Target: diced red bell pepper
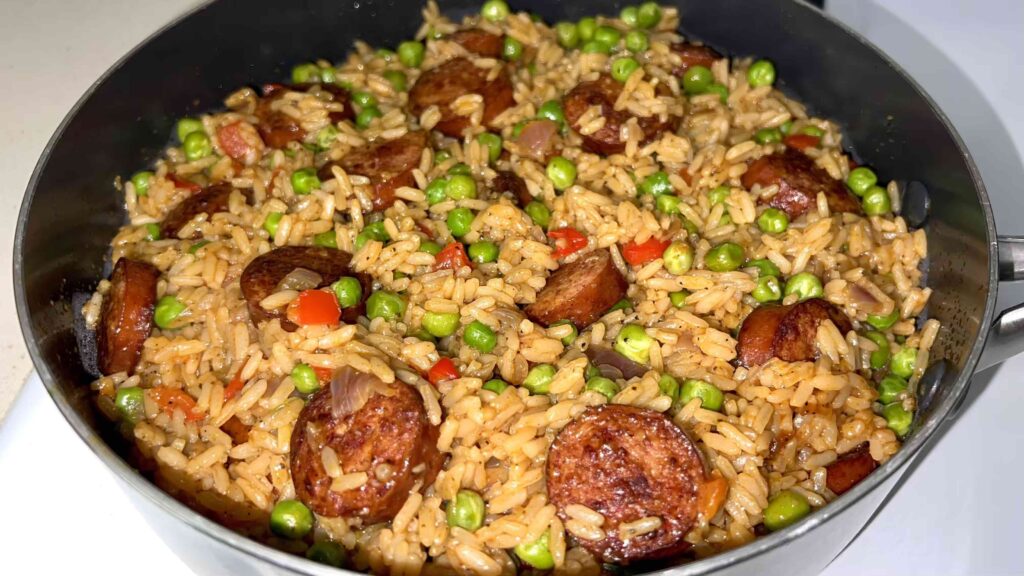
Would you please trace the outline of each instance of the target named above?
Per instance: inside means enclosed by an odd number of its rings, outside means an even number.
[[[678,172],[678,174],[687,184],[692,186],[693,182],[693,175],[688,172],[688,167],[682,167]]]
[[[804,150],[804,149],[818,146],[820,142],[820,137],[807,134],[792,134],[782,139],[785,145],[798,150]]]
[[[241,161],[246,159],[255,148],[246,139],[244,134],[243,123],[239,121],[218,128],[217,133],[218,142],[226,154],[233,159]]]
[[[457,270],[470,265],[470,261],[462,244],[458,242],[452,242],[447,245],[436,255],[435,260],[434,271],[445,269]]]
[[[297,298],[289,304],[287,315],[288,319],[298,325],[315,325],[322,324],[334,326],[338,324],[341,312],[337,297],[330,291],[310,289],[300,292]]]
[[[568,227],[549,231],[547,236],[555,241],[555,249],[552,255],[556,258],[564,258],[584,248],[588,245],[588,241],[587,237],[576,229]]]
[[[624,245],[622,251],[623,258],[632,266],[640,266],[650,262],[662,256],[665,250],[671,243],[667,240],[659,240],[658,238],[652,237],[640,245],[632,241]]]
[[[241,377],[242,371],[241,367],[234,377],[225,388],[224,393],[224,400],[230,400],[241,391],[245,384]]]
[[[149,390],[150,397],[154,400],[163,412],[171,414],[178,408],[184,413],[186,421],[193,422],[203,419],[205,416],[202,412],[197,412],[195,400],[184,390],[161,386],[153,388]]]
[[[460,374],[454,362],[449,358],[445,357],[441,357],[431,368],[428,373],[428,379],[432,384],[436,385],[444,381],[460,378]]]
[[[179,177],[169,172],[165,177],[174,184],[176,188],[185,189],[192,193],[199,192],[202,188],[200,185],[185,179]]]
[[[334,372],[332,369],[320,367],[314,367],[313,369],[319,381],[322,383],[328,382],[332,380]]]

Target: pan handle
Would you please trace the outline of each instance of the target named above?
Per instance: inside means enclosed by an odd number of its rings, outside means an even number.
[[[1000,312],[989,331],[984,349],[976,367],[977,372],[994,366],[1019,353],[1024,351],[1024,303]],[[998,273],[1000,282],[1024,280],[1024,236],[998,236]]]

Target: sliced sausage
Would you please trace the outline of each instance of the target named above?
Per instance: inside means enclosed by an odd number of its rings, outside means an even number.
[[[779,191],[767,201],[769,206],[783,210],[792,219],[798,218],[816,206],[818,193],[824,193],[831,211],[837,213],[842,212],[861,213],[861,206],[857,199],[846,187],[843,183],[833,178],[823,169],[817,166],[812,159],[802,152],[787,147],[785,150],[761,157],[750,165],[742,178],[743,185],[750,190],[756,183],[763,186],[779,185]]]
[[[549,277],[545,286],[538,294],[535,302],[526,307],[525,312],[529,318],[546,326],[558,321],[568,319],[580,330],[586,328],[626,295],[628,283],[615,265],[607,249],[599,249],[586,254],[574,262],[561,267]]]
[[[877,462],[870,456],[869,443],[865,442],[841,456],[834,462],[826,467],[826,486],[837,495],[843,494],[862,480],[878,466]]]
[[[676,67],[673,72],[677,76],[681,75],[689,68],[693,66],[702,66],[710,68],[714,62],[724,57],[713,49],[705,45],[699,45],[687,42],[681,43],[674,43],[670,45],[670,50],[679,56],[682,62],[680,66]]]
[[[231,437],[234,444],[238,445],[248,442],[250,427],[246,425],[236,416],[231,416],[220,428]]]
[[[483,97],[484,107],[481,121],[482,125],[490,125],[492,120],[502,112],[514,104],[513,86],[507,70],[503,68],[494,80],[487,81],[490,71],[476,66],[467,58],[460,57],[448,61],[423,73],[409,92],[409,100],[412,113],[417,117],[430,106],[437,105],[441,114],[441,120],[434,128],[449,137],[461,138],[463,132],[470,124],[470,117],[457,115],[451,108],[451,104],[459,97],[469,94],[478,94]]]
[[[375,211],[383,210],[393,205],[395,201],[395,191],[402,186],[416,186],[413,170],[418,167],[423,151],[427,145],[427,132],[418,131],[408,133],[394,140],[380,140],[366,147],[350,152],[337,164],[349,174],[356,174],[368,177],[374,188],[372,206]],[[319,169],[318,176],[322,182],[334,178],[332,169],[335,164],[329,163]]]
[[[141,355],[145,340],[150,335],[156,298],[157,281],[161,272],[149,263],[122,258],[115,264],[110,280],[111,285],[103,301],[97,333],[98,368],[106,375],[122,372],[133,373]]]
[[[524,179],[511,171],[501,170],[497,172],[495,177],[491,184],[494,191],[500,194],[506,194],[511,196],[516,202],[518,206],[524,207],[535,199],[529,191]]]
[[[161,238],[177,238],[181,229],[198,215],[204,213],[211,217],[216,213],[228,211],[230,194],[236,189],[226,182],[212,185],[186,198],[168,212],[161,224]],[[240,191],[247,199],[251,197],[251,190]],[[192,236],[198,237],[198,233]]]
[[[576,504],[585,506],[603,515],[606,537],[601,540],[579,540],[580,544],[604,562],[623,564],[677,555],[690,547],[684,538],[695,522],[698,514],[697,491],[705,479],[704,465],[698,450],[682,430],[663,414],[650,410],[630,406],[610,404],[586,410],[558,434],[549,451],[547,467],[547,487],[549,499],[556,507],[561,518],[567,520],[566,506]],[[658,517],[662,526],[645,534],[624,539],[620,533],[620,525],[649,517]]]
[[[317,514],[328,517],[359,517],[367,524],[390,520],[397,513],[418,481],[422,489],[431,485],[444,460],[436,445],[440,429],[430,424],[420,394],[409,385],[399,382],[385,385],[371,375],[361,375],[376,380],[373,390],[362,406],[352,412],[337,417],[332,409],[332,386],[327,386],[311,398],[298,417],[290,443],[290,468],[296,496]],[[332,481],[323,464],[322,452],[326,446],[333,450],[344,473],[366,472],[368,480],[360,487],[340,492],[331,490]]]
[[[298,327],[287,319],[283,309],[265,310],[260,306],[260,302],[275,291],[282,279],[297,268],[303,268],[318,273],[322,279],[319,288],[329,285],[343,276],[353,276],[359,279],[363,289],[363,299],[355,306],[343,309],[341,319],[352,324],[364,310],[365,299],[372,290],[372,279],[364,274],[352,272],[349,267],[351,257],[349,253],[336,249],[307,246],[285,246],[270,251],[252,260],[243,271],[240,280],[241,291],[246,301],[250,316],[254,324],[275,318],[280,318],[282,328],[288,331],[294,331]]]
[[[306,91],[313,85],[300,85],[268,84],[263,87],[263,96],[257,102],[255,112],[258,122],[257,128],[264,142],[272,148],[283,148],[289,143],[303,140],[307,136],[298,121],[294,118],[279,110],[275,110],[273,105],[286,91]],[[330,120],[335,123],[345,120],[352,120],[355,115],[348,92],[341,88],[332,84],[320,84],[320,89],[324,92],[331,95],[332,101],[343,103],[343,109],[339,111],[333,111],[328,114]]]
[[[746,317],[740,329],[737,345],[738,360],[741,365],[749,367],[758,366],[775,357],[788,362],[811,361],[817,357],[816,338],[818,326],[826,320],[831,320],[842,333],[846,333],[853,328],[850,320],[838,307],[819,297],[787,306],[769,305],[758,307]]]
[[[632,117],[627,110],[615,110],[614,105],[622,89],[622,85],[607,74],[603,74],[596,80],[580,83],[563,97],[563,106],[565,115],[571,127],[579,133],[581,126],[578,121],[591,106],[601,107],[601,114],[605,119],[605,124],[600,130],[588,135],[581,135],[584,148],[592,152],[607,155],[623,152],[626,144],[621,137],[621,127]],[[678,118],[670,117],[663,122],[657,115],[648,117],[637,117],[638,124],[644,136],[644,141],[649,141],[664,132],[674,130],[678,122]]]
[[[457,31],[447,36],[447,39],[457,43],[470,52],[483,57],[496,59],[502,56],[504,40],[503,36],[495,34],[476,28],[470,28]]]

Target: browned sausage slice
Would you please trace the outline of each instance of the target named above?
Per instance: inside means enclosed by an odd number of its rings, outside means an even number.
[[[843,494],[862,480],[878,466],[877,462],[871,457],[868,443],[864,442],[841,456],[834,462],[826,467],[826,486],[837,495]]]
[[[427,133],[420,131],[407,133],[398,139],[378,141],[366,147],[350,152],[337,164],[348,173],[367,176],[374,187],[374,194],[372,204],[375,211],[383,210],[393,205],[395,200],[395,191],[402,186],[416,186],[413,170],[418,167],[423,151],[427,145]],[[332,172],[333,163],[329,163],[319,169],[318,176],[322,182],[335,178]]]
[[[588,409],[559,433],[549,451],[547,467],[547,485],[549,500],[556,506],[560,517],[567,521],[566,507],[573,504],[583,505],[602,514],[605,519],[602,527],[607,537],[597,541],[579,540],[581,544],[602,561],[622,564],[677,555],[690,547],[684,538],[697,519],[697,492],[706,475],[699,451],[684,433],[667,416],[651,410],[622,405],[605,405]],[[620,524],[655,516],[661,520],[661,526],[655,530],[632,538],[623,538],[619,532]]]
[[[529,191],[524,179],[511,171],[499,170],[492,182],[492,186],[494,191],[500,194],[507,194],[511,196],[520,207],[524,207],[535,199]]]
[[[586,254],[574,262],[561,267],[549,277],[545,287],[538,294],[535,302],[526,307],[525,312],[529,318],[546,326],[563,319],[568,319],[581,331],[600,317],[617,302],[625,296],[628,286],[627,281],[616,267],[608,250],[600,249]]]
[[[317,288],[328,286],[343,276],[350,275],[359,279],[363,289],[363,298],[358,305],[342,310],[342,320],[352,323],[362,313],[365,300],[372,288],[372,279],[364,274],[352,273],[349,268],[351,257],[349,253],[336,249],[307,246],[285,246],[270,251],[252,260],[243,271],[240,280],[241,291],[246,301],[250,316],[254,324],[275,318],[280,318],[282,328],[288,331],[293,331],[298,327],[286,318],[284,310],[265,310],[260,306],[260,302],[275,291],[280,282],[290,273],[297,268],[303,268],[315,272],[321,276],[321,282]]]
[[[333,386],[327,386],[311,398],[298,417],[291,440],[290,451],[291,474],[297,497],[317,514],[328,517],[360,517],[367,524],[390,520],[400,509],[418,480],[422,489],[431,485],[444,459],[436,447],[439,428],[430,424],[420,394],[409,385],[399,382],[385,385],[373,375],[355,373],[355,377],[374,380],[363,405],[350,413],[332,410]],[[344,473],[366,472],[368,478],[362,486],[341,492],[331,490],[332,479],[325,470],[322,453],[326,446],[333,450]]]
[[[106,375],[122,372],[133,373],[142,352],[144,341],[150,335],[155,304],[157,283],[160,273],[156,267],[144,262],[122,258],[115,264],[110,280],[111,286],[103,301],[97,332],[98,365],[101,372]]]
[[[591,106],[600,106],[602,115],[605,119],[605,124],[600,130],[588,135],[581,135],[584,148],[592,152],[607,155],[623,152],[626,144],[621,137],[621,127],[632,117],[627,110],[618,111],[614,109],[614,105],[622,89],[622,85],[607,74],[603,74],[596,80],[580,83],[563,97],[563,106],[565,115],[572,128],[578,132],[581,127],[579,120]],[[637,117],[638,124],[644,136],[644,141],[649,141],[664,132],[674,130],[679,118],[671,117],[662,122],[657,115],[649,117]]]
[[[689,68],[693,66],[702,66],[710,68],[715,61],[724,57],[721,54],[706,45],[698,45],[687,42],[682,43],[674,43],[670,45],[670,50],[680,57],[682,64],[673,71],[675,75],[679,76]]]
[[[469,94],[478,94],[483,97],[484,107],[481,121],[482,125],[490,125],[491,121],[502,112],[514,104],[514,95],[512,83],[507,70],[503,69],[494,80],[488,81],[489,70],[477,67],[469,59],[460,57],[448,61],[423,73],[409,92],[409,100],[412,113],[417,116],[432,105],[438,106],[441,114],[441,120],[434,128],[449,137],[460,138],[470,123],[469,116],[458,116],[451,108],[451,104],[459,97]]]
[[[230,184],[220,183],[208,187],[186,198],[172,209],[165,217],[161,225],[161,238],[177,238],[181,229],[198,215],[204,213],[211,217],[217,213],[227,211],[231,193],[234,189]],[[251,190],[240,191],[247,199],[251,197]]]
[[[477,28],[470,28],[457,31],[447,36],[447,39],[457,43],[470,52],[483,57],[498,59],[502,56],[504,38],[499,35],[493,34]]]
[[[757,308],[746,317],[740,329],[737,345],[738,360],[741,365],[751,367],[760,365],[775,357],[788,362],[809,361],[817,358],[816,337],[818,326],[826,320],[831,320],[844,335],[853,328],[851,322],[839,308],[823,299],[814,298],[788,306],[768,305]]]
[[[287,90],[303,91],[307,90],[313,85],[300,85],[268,84],[263,87],[263,96],[257,102],[255,112],[258,122],[257,128],[264,142],[272,148],[283,148],[289,143],[303,140],[307,136],[298,121],[284,112],[274,109],[273,105]],[[332,100],[343,104],[343,109],[339,111],[333,111],[329,113],[329,119],[334,122],[353,119],[355,115],[348,92],[337,86],[330,84],[320,84],[320,89],[330,95]]]
[[[784,152],[777,152],[760,158],[751,164],[742,178],[743,185],[750,190],[756,183],[762,186],[779,185],[779,191],[768,201],[768,205],[785,211],[791,219],[797,218],[816,206],[818,193],[824,192],[831,211],[837,213],[842,212],[861,213],[861,206],[857,199],[846,187],[843,183],[833,178],[823,169],[817,166],[811,158],[799,151],[787,147]]]

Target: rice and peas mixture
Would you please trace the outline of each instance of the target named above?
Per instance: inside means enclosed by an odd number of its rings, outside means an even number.
[[[113,260],[128,256],[159,268],[155,324],[134,370],[110,374],[93,382],[101,410],[124,425],[164,488],[211,517],[273,546],[338,566],[376,573],[514,573],[518,568],[596,574],[602,565],[583,545],[617,529],[624,540],[659,528],[657,516],[609,527],[600,512],[577,504],[558,512],[546,492],[546,456],[555,436],[588,408],[605,404],[632,405],[667,415],[699,448],[711,490],[702,490],[684,558],[700,558],[749,542],[764,530],[782,528],[835,498],[827,468],[852,451],[870,455],[870,469],[896,452],[912,421],[915,389],[939,327],[937,321],[917,322],[931,292],[919,284],[927,239],[899,216],[899,189],[878,186],[871,170],[855,166],[843,152],[840,129],[775,89],[771,62],[721,58],[678,75],[678,12],[651,4],[625,8],[621,15],[549,26],[494,0],[460,24],[446,19],[431,1],[416,39],[391,52],[360,43],[337,67],[323,60],[295,68],[295,84],[333,83],[350,92],[356,117],[331,123],[338,104],[314,88],[289,88],[276,106],[300,125],[305,139],[276,149],[261,141],[253,111],[259,93],[247,87],[227,96],[225,111],[179,122],[181,145],[122,185],[130,221],[113,240]],[[432,485],[414,487],[392,520],[366,526],[359,518],[314,516],[297,498],[288,463],[295,423],[310,395],[345,367],[416,387],[432,425],[439,426],[437,449],[447,458]],[[515,102],[483,127],[483,97],[463,95],[451,107],[470,124],[462,140],[433,134],[413,173],[414,184],[398,188],[393,206],[373,212],[369,179],[334,166],[330,178],[316,178],[317,169],[363,147],[434,127],[442,117],[436,106],[410,115],[409,91],[423,71],[461,56],[486,69],[509,66]],[[280,247],[310,245],[350,252],[352,271],[372,276],[373,292],[359,321],[282,327],[281,318],[253,324],[238,280],[252,259]],[[523,315],[553,271],[596,249],[606,249],[628,282],[627,298],[580,331],[567,322],[546,327]],[[828,319],[814,332],[815,359],[744,367],[737,360],[737,331],[747,315],[765,303],[791,304],[817,296],[841,309],[856,328],[844,332]],[[795,147],[862,199],[863,213],[832,213],[822,193],[804,216],[792,220],[759,202],[779,193],[779,186],[743,186],[742,178],[752,160]],[[678,127],[646,140],[635,119],[622,125],[623,151],[605,156],[584,150],[580,136],[599,132],[605,120],[596,106],[569,129],[559,100],[577,84],[609,73],[623,88],[614,106],[638,118],[680,116]],[[235,188],[224,212],[197,215],[173,237],[161,238],[159,224],[173,207],[201,187],[221,181]],[[558,156],[542,158],[521,153],[523,125],[537,117],[558,123]],[[502,59],[480,57],[447,37],[468,28],[503,36]],[[605,347],[644,366],[639,377],[598,370],[585,351]],[[493,191],[498,170],[518,174],[535,200],[523,206]],[[366,471],[341,471],[325,449],[324,465],[339,493],[366,483]],[[283,287],[259,302],[265,310],[294,310],[300,291]],[[103,281],[83,312],[96,325],[110,283]],[[344,301],[359,287],[351,284],[322,290]],[[238,142],[221,142],[220,127],[240,125]]]

